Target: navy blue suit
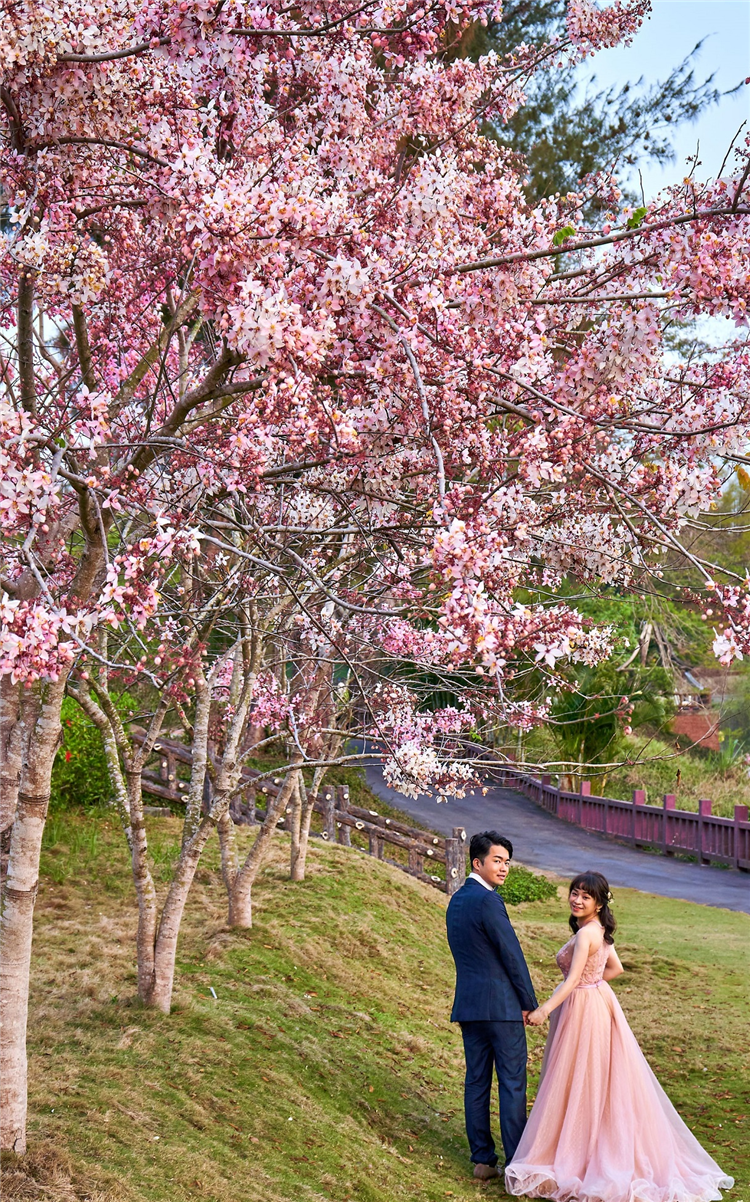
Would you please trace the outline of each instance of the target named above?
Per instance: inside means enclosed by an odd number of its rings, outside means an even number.
[[[502,1142],[507,1162],[513,1157],[526,1121],[526,1073],[527,1051],[522,1012],[537,1008],[537,1002],[526,962],[501,896],[470,877],[451,899],[446,916],[448,940],[456,967],[456,990],[451,1020],[461,1024],[466,1062],[465,1097],[466,1124],[472,1162],[494,1165],[498,1160],[490,1129],[490,1100],[493,1066],[497,1069]]]

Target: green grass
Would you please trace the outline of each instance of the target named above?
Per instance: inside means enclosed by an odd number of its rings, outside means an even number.
[[[30,1034],[30,1152],[23,1165],[6,1160],[2,1198],[63,1202],[209,1202],[385,1202],[503,1197],[499,1182],[477,1187],[470,1176],[462,1113],[462,1057],[458,1030],[448,1022],[454,972],[444,939],[444,896],[391,867],[349,850],[312,841],[308,880],[296,885],[287,879],[288,837],[280,836],[255,888],[256,926],[246,933],[226,930],[215,846],[209,848],[186,914],[180,946],[174,1012],[168,1017],[145,1011],[134,1002],[133,907],[125,847],[111,817],[58,815],[57,839],[45,851],[37,913]],[[618,889],[615,902],[620,928],[618,944],[628,972],[615,987],[646,1054],[675,1103],[704,1144],[739,1182],[731,1198],[750,1200],[750,1131],[748,917]],[[557,896],[516,907],[514,919],[541,994],[557,982],[553,954],[568,935],[563,900]],[[157,847],[175,847],[180,833],[176,819],[153,819],[150,824]],[[530,1033],[532,1094],[541,1059],[543,1035]]]

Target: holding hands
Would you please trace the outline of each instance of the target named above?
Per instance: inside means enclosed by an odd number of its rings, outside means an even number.
[[[549,1015],[545,1004],[530,1012],[525,1012],[524,1017],[525,1025],[537,1026],[542,1024],[548,1019]]]

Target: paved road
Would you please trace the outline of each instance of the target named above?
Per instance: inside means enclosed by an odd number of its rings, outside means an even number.
[[[377,795],[439,833],[449,835],[454,826],[464,826],[469,836],[477,830],[496,829],[507,836],[514,844],[514,857],[522,864],[570,877],[581,871],[593,869],[603,872],[612,886],[628,887],[664,896],[750,913],[750,874],[686,862],[638,850],[580,829],[553,816],[516,791],[498,786],[490,786],[486,795],[471,796],[438,804],[426,795],[411,800],[385,785],[379,765],[371,763],[366,766],[367,783]]]

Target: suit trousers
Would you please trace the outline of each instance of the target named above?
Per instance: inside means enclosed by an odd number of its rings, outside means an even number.
[[[490,1100],[494,1065],[497,1072],[501,1136],[506,1162],[511,1160],[519,1143],[526,1121],[526,1082],[527,1048],[525,1029],[523,1021],[469,1021],[461,1023],[466,1065],[465,1090],[464,1094],[466,1127],[472,1162],[493,1165],[498,1161],[490,1126]]]

